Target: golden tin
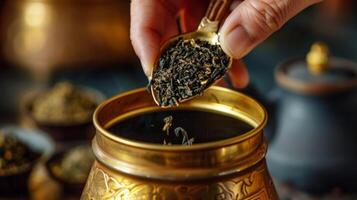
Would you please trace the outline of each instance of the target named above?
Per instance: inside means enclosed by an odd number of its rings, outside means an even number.
[[[174,145],[166,146],[159,144],[138,142],[111,134],[106,129],[114,123],[120,123],[121,119],[147,112],[166,110],[157,106],[148,92],[144,88],[128,92],[112,98],[101,104],[97,109],[94,115],[94,124],[97,131],[93,143],[93,148],[96,158],[92,168],[81,198],[82,200],[113,199],[166,199],[170,200],[181,199],[268,199],[274,200],[278,198],[273,183],[266,166],[265,156],[267,149],[267,144],[263,134],[263,129],[266,123],[267,115],[263,107],[253,99],[240,93],[220,87],[211,87],[204,94],[173,109],[192,109],[213,112],[225,115],[233,116],[250,124],[254,127],[251,131],[231,138],[212,142],[200,143],[189,146]]]

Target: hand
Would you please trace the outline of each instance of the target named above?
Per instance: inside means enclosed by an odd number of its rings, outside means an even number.
[[[234,1],[231,7],[232,12],[228,16],[224,22],[220,30],[222,49],[235,60],[229,74],[236,87],[244,87],[249,81],[247,70],[238,60],[247,54],[256,46],[277,30],[288,20],[304,9],[313,4],[322,0],[247,0],[243,1]],[[195,30],[204,14],[209,1],[207,0],[197,0],[193,1],[187,0],[132,0],[131,7],[131,39],[135,52],[139,57],[143,68],[146,75],[150,78],[152,67],[159,53],[160,45],[169,38],[178,34],[178,29],[176,21],[176,16],[180,16],[182,21],[184,31],[191,31]],[[235,77],[233,80],[231,74]]]

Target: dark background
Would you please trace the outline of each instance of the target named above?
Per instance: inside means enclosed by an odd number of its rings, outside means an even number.
[[[93,88],[101,92],[108,98],[119,93],[136,88],[146,86],[147,82],[139,62],[132,49],[129,37],[129,23],[130,19],[129,6],[130,0],[113,0],[43,1],[11,0],[7,1],[0,1],[0,96],[0,125],[19,123],[19,108],[25,95],[32,91],[51,86],[59,81],[68,80],[76,84]],[[292,57],[300,57],[304,58],[310,47],[315,41],[323,41],[328,45],[333,56],[345,58],[357,62],[357,3],[353,0],[325,0],[324,2],[307,9],[291,20],[243,59],[248,68],[252,84],[266,97],[276,86],[274,79],[274,70],[279,63]]]

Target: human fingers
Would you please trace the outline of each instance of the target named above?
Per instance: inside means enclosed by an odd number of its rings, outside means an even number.
[[[176,22],[176,17],[180,6],[178,1],[174,1],[148,0],[132,0],[131,5],[131,13],[130,36],[134,49],[140,60],[144,71],[148,78],[151,79],[151,71],[154,64],[155,60],[159,53],[161,43],[174,35],[178,33]]]
[[[247,86],[249,82],[249,76],[246,65],[241,61],[239,60],[233,60],[232,66],[231,67],[228,71],[226,75],[228,79],[221,79],[216,85],[224,87],[234,87],[231,89],[239,89],[243,88]]]
[[[240,59],[270,35],[277,30],[288,20],[304,9],[313,4],[322,1],[320,0],[245,0],[236,7],[226,19],[220,31],[222,48],[228,54],[236,59]]]

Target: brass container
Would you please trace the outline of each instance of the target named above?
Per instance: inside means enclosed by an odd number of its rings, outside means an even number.
[[[94,115],[94,124],[97,132],[92,146],[96,157],[81,198],[82,200],[113,199],[165,199],[169,200],[182,199],[252,199],[271,200],[278,199],[274,186],[266,165],[265,156],[267,149],[267,144],[263,134],[263,129],[266,123],[267,115],[263,107],[254,100],[240,93],[220,87],[211,87],[203,95],[193,100],[184,103],[172,109],[191,109],[213,112],[234,117],[238,120],[242,120],[252,125],[254,129],[241,135],[231,138],[212,142],[195,144],[191,146],[184,146],[178,145],[166,146],[158,144],[138,142],[114,135],[106,130],[111,125],[131,116],[166,109],[156,106],[150,94],[144,89],[140,89],[128,92],[112,98],[101,104],[97,109]]]

